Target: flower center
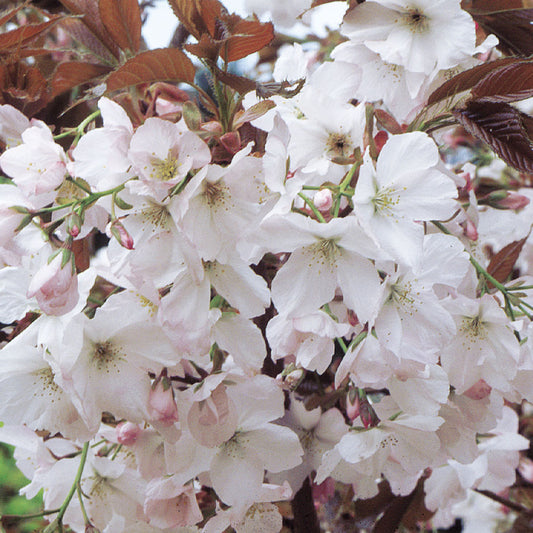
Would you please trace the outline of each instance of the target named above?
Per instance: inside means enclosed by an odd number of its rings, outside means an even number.
[[[353,151],[352,143],[351,138],[349,135],[341,133],[330,133],[326,144],[327,148],[326,154],[335,162],[335,159],[344,159],[349,158]]]
[[[212,207],[216,206],[218,204],[222,204],[226,198],[226,189],[221,183],[215,182],[207,182],[206,180],[203,193],[209,206]]]
[[[405,22],[411,32],[416,33],[426,33],[429,29],[429,19],[421,10],[417,8],[409,9],[404,15]]]
[[[117,349],[111,342],[108,341],[100,343],[95,343],[92,352],[92,361],[96,366],[100,370],[104,369],[108,367],[112,364],[116,366],[117,359],[118,360],[124,359],[123,358],[120,353]]]
[[[169,150],[166,160],[157,160],[153,162],[154,172],[151,173],[150,177],[151,177],[164,182],[172,180],[176,176],[179,164],[177,160]]]
[[[486,337],[487,331],[485,323],[481,319],[479,315],[474,317],[463,317],[461,331],[468,337],[472,338],[483,339]]]
[[[399,204],[399,196],[396,190],[392,187],[387,187],[376,191],[376,194],[372,200],[372,204],[374,205],[374,212],[389,216],[393,214],[394,207]]]

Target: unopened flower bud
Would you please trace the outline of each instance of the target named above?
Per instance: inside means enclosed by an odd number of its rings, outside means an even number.
[[[72,237],[76,238],[80,233],[83,222],[82,217],[77,213],[73,212],[67,219],[67,231]]]
[[[360,398],[355,388],[350,388],[347,395],[346,400],[346,413],[348,417],[351,421],[355,420],[360,414]]]
[[[129,446],[135,443],[138,437],[142,431],[140,427],[136,424],[129,422],[124,422],[119,424],[116,428],[117,439],[119,443],[124,445]]]
[[[277,376],[276,379],[281,384],[284,389],[289,390],[295,390],[299,385],[305,376],[305,372],[302,368],[298,368],[293,365],[295,364],[291,364],[286,368],[284,369],[282,373]]]
[[[333,204],[333,199],[331,190],[327,189],[318,190],[313,199],[314,204],[318,210],[322,212],[326,212],[330,209]]]
[[[514,210],[521,209],[527,206],[530,202],[529,198],[516,192],[510,192],[508,193],[507,197],[500,201],[499,204],[500,208],[505,208]]]
[[[118,241],[120,245],[129,250],[132,250],[134,247],[134,243],[133,239],[119,219],[114,219],[108,227],[108,232]]]
[[[497,190],[489,194],[478,203],[488,205],[494,208],[499,209],[512,209],[514,210],[523,208],[529,204],[530,200],[525,196],[513,191]]]
[[[178,421],[178,411],[176,402],[174,398],[173,390],[167,377],[156,382],[155,386],[150,390],[149,399],[149,406],[150,414],[154,421],[158,421],[165,425],[169,426]]]
[[[370,427],[375,427],[379,423],[379,419],[377,415],[372,407],[368,401],[362,401],[360,405],[360,416],[361,420],[366,430]]]

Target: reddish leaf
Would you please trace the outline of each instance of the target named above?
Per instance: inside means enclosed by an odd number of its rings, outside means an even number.
[[[487,268],[487,272],[494,278],[501,283],[505,282],[512,272],[516,262],[527,239],[527,237],[519,241],[512,242],[506,246],[495,255],[492,258]],[[488,286],[492,286],[490,282]]]
[[[9,20],[15,16],[17,12],[19,12],[24,6],[25,8],[25,4],[22,4],[9,11],[7,11],[4,15],[0,17],[0,26],[2,26],[8,22]]]
[[[380,125],[389,132],[393,134],[399,134],[404,133],[400,125],[393,116],[381,109],[375,109],[374,114],[377,120],[379,125]]]
[[[2,103],[7,103],[12,105],[29,116],[33,115],[43,108],[49,102],[47,82],[39,70],[24,63],[23,62],[0,65],[0,92]]]
[[[533,119],[508,104],[470,100],[464,107],[454,110],[453,114],[466,130],[488,144],[492,150],[511,166],[521,171],[529,173],[533,173],[533,145],[530,135],[533,130]]]
[[[529,56],[533,54],[533,33],[531,24],[533,20],[533,9],[512,9],[514,10],[501,11],[488,14],[480,14],[472,13],[473,18],[480,24],[487,33],[493,33],[499,38],[500,42],[498,46],[504,53],[525,56]]]
[[[30,42],[47,31],[60,20],[65,18],[61,16],[52,16],[48,21],[36,24],[28,24],[7,32],[0,34],[0,50],[4,51],[4,50],[12,48],[18,48]]]
[[[237,112],[233,120],[233,129],[238,129],[243,123],[250,122],[262,116],[276,105],[272,100],[262,100],[244,111]]]
[[[124,50],[128,49],[135,53],[139,50],[141,41],[141,32],[142,22],[140,8],[137,0],[99,0],[99,9],[101,18],[105,27],[117,45]]]
[[[116,58],[120,56],[118,47],[106,29],[102,21],[99,10],[98,0],[61,0],[59,1],[74,14],[83,16],[81,20],[94,37]],[[80,43],[91,49],[93,48],[82,40],[78,39]]]
[[[508,65],[521,62],[521,60],[514,58],[504,58],[498,60],[487,62],[460,73],[449,80],[435,90],[428,98],[427,105],[432,105],[442,100],[464,91],[471,89],[488,75],[490,72]]]
[[[248,78],[229,73],[222,70],[218,68],[214,62],[211,65],[217,79],[223,83],[227,85],[236,91],[241,94],[245,94],[252,91],[256,89],[257,85],[256,82]]]
[[[88,52],[98,61],[111,66],[117,64],[117,59],[102,42],[98,37],[94,35],[88,27],[79,19],[68,19],[63,22],[62,27],[84,48],[83,52]]]
[[[186,50],[200,58],[209,60],[211,62],[216,63],[219,52],[221,46],[219,42],[214,41],[208,33],[203,33],[198,43],[192,44],[187,44],[183,46]]]
[[[312,8],[328,3],[330,3],[335,1],[337,0],[313,0],[311,7]]]
[[[55,72],[51,82],[52,90],[52,98],[79,85],[109,73],[109,68],[102,65],[97,65],[84,62],[72,61],[74,62],[64,62],[59,64]]]
[[[199,0],[168,0],[168,2],[176,16],[189,32],[193,36],[198,39],[200,39],[202,34],[207,33],[207,28],[201,14],[200,5]]]
[[[181,51],[177,49],[158,49],[144,52],[129,60],[107,78],[107,91],[113,91],[142,83],[149,83],[158,81],[193,82],[195,75],[195,67],[189,58]]]
[[[231,20],[237,21],[242,19],[237,15],[230,15],[221,3],[217,0],[202,0],[198,4],[199,9],[206,28],[210,35],[215,39],[221,40],[228,37],[226,25]]]
[[[271,42],[274,37],[274,31],[272,23],[262,23],[257,20],[240,20],[231,30],[232,35],[221,48],[220,56],[227,62],[239,60],[251,54],[260,50]]]
[[[485,101],[500,102],[511,102],[528,98],[533,96],[533,62],[529,61],[513,63],[493,71],[475,86],[472,91],[472,95]]]
[[[511,9],[516,9],[524,7],[522,0],[473,0],[470,2],[471,6],[461,6],[466,10],[473,9],[477,11],[499,11]]]

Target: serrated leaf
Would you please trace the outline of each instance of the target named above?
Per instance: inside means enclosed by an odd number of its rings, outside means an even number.
[[[381,109],[375,109],[374,112],[375,117],[379,125],[380,125],[389,132],[393,134],[399,134],[404,133],[400,125],[392,115]]]
[[[484,101],[499,102],[512,102],[525,99],[533,96],[533,62],[529,61],[513,63],[493,71],[483,78],[472,90],[472,96],[478,99],[482,98]]]
[[[227,72],[224,71],[218,68],[214,62],[210,66],[214,72],[217,79],[223,83],[227,85],[239,93],[243,95],[256,89],[257,85],[255,81],[248,78]]]
[[[117,45],[123,50],[129,50],[136,53],[139,50],[141,42],[141,32],[142,22],[140,8],[137,0],[99,0],[99,9],[101,18],[105,27]]]
[[[482,80],[491,72],[495,70],[511,64],[523,61],[516,58],[504,58],[485,63],[464,71],[447,81],[430,94],[427,101],[427,105],[432,105],[442,100],[457,94],[471,89]]]
[[[240,20],[236,25],[231,28],[231,36],[221,48],[220,55],[223,60],[227,62],[236,61],[260,50],[271,42],[274,37],[274,29],[271,22],[262,23],[257,20]]]
[[[189,32],[193,36],[198,39],[200,39],[201,35],[207,32],[207,28],[203,20],[197,0],[168,0],[168,2],[176,16]]]
[[[118,64],[117,58],[93,32],[86,26],[82,20],[78,19],[67,19],[62,24],[62,26],[70,35],[74,39],[81,45],[82,51],[88,53],[100,62],[112,66]]]
[[[533,130],[533,119],[508,104],[471,100],[463,107],[453,111],[454,116],[465,128],[468,132],[482,140],[507,163],[511,166],[523,172],[533,173],[533,145],[530,135]]]
[[[195,68],[192,62],[180,49],[157,49],[141,53],[128,61],[109,76],[107,80],[107,91],[113,91],[142,83],[149,83],[159,81],[165,81],[184,82],[193,83],[195,75]]]
[[[492,33],[496,35],[500,41],[497,47],[505,53],[524,56],[529,56],[533,54],[533,33],[531,24],[533,20],[533,9],[512,9],[485,14],[478,14],[474,12],[471,13],[475,21],[488,33]]]
[[[34,24],[27,24],[13,30],[0,34],[0,49],[5,52],[6,49],[19,48],[25,45],[40,36],[61,20],[62,20],[66,17],[57,15],[55,16],[51,16],[49,20],[45,22]]]
[[[31,223],[33,219],[33,215],[29,214],[25,215],[24,216],[19,224],[15,230],[15,232],[19,232]]]
[[[77,86],[109,73],[110,68],[103,65],[99,65],[78,61],[64,62],[59,64],[55,71],[51,82],[52,92],[52,96],[54,97]]]
[[[243,123],[250,122],[262,116],[271,109],[277,105],[271,100],[263,100],[244,111],[237,113],[233,121],[233,129],[238,129]]]
[[[106,29],[102,21],[99,10],[98,0],[61,0],[59,1],[74,14],[82,16],[81,22],[100,43],[111,55],[118,59],[120,55],[118,47]],[[90,45],[82,40],[79,42],[91,50],[94,43]]]
[[[506,246],[496,254],[492,258],[487,268],[487,272],[494,278],[501,283],[505,282],[512,272],[521,251],[528,237],[511,243]],[[488,283],[491,288],[492,284]]]

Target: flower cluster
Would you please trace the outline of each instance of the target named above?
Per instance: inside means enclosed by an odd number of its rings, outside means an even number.
[[[131,532],[182,531],[280,531],[283,519],[274,501],[291,500],[310,479],[316,486],[332,479],[351,486],[356,499],[376,496],[385,479],[394,495],[406,495],[422,484],[434,527],[452,524],[456,506],[474,489],[498,493],[514,483],[520,450],[528,449],[529,441],[519,434],[515,404],[533,401],[532,241],[528,239],[533,219],[527,187],[483,203],[476,185],[487,171],[494,182],[505,179],[494,155],[490,168],[441,157],[452,135],[432,137],[418,115],[432,90],[452,74],[481,63],[480,57],[497,43],[493,36],[477,46],[474,21],[456,0],[369,0],[348,11],[339,31],[346,39],[331,52],[332,61],[320,62],[317,52],[294,45],[282,49],[273,73],[279,84],[306,79],[297,95],[275,94],[267,107],[249,93],[240,112],[267,140],[246,142],[212,117],[190,118],[198,109],[192,101],[173,105],[180,121],[167,120],[162,113],[138,123],[114,100],[102,96],[97,110],[78,130],[70,148],[44,122],[29,119],[10,105],[0,106],[1,169],[6,177],[0,186],[0,323],[19,325],[0,352],[0,440],[15,445],[18,466],[32,482],[22,490],[29,498],[43,489],[52,530],[63,522],[75,531]],[[512,243],[523,252],[502,280],[486,252]],[[107,235],[106,245],[92,255],[87,269],[79,266],[80,245],[98,233]],[[229,160],[214,157],[222,142]],[[83,130],[101,114],[102,125]],[[160,109],[173,106],[161,97]]]

